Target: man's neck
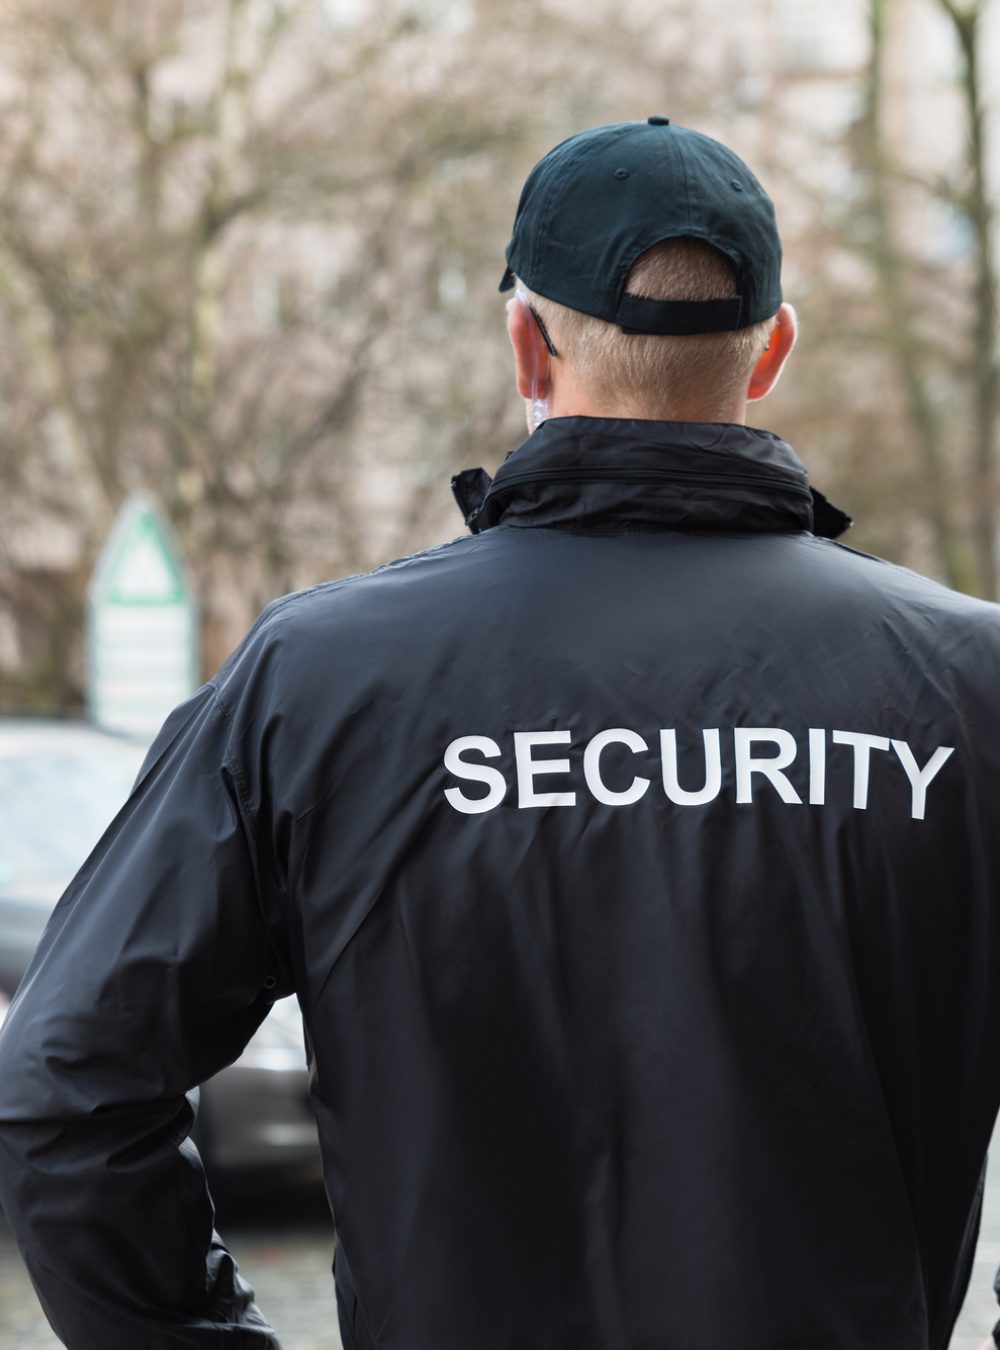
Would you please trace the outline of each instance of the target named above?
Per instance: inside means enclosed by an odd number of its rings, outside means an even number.
[[[562,399],[554,391],[548,414],[553,417],[576,416],[684,422],[723,423],[745,425],[747,416],[747,399],[741,399],[726,407],[707,407],[703,404],[683,405],[656,408],[623,400],[619,401],[597,401],[581,397]]]

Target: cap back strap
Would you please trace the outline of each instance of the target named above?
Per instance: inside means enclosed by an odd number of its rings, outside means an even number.
[[[731,331],[739,329],[743,302],[740,296],[704,301],[680,300],[657,300],[625,292],[620,298],[614,322],[627,334],[679,335]]]

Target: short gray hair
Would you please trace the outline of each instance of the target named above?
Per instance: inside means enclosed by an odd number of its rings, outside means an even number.
[[[743,393],[773,329],[774,318],[731,332],[676,336],[625,334],[617,326],[540,296],[523,287],[544,323],[560,355],[569,363],[590,395],[599,403],[619,404],[625,400],[641,417],[670,419],[678,409],[695,405],[709,412],[727,410]],[[651,299],[723,299],[737,291],[733,263],[719,250],[697,238],[681,237],[661,241],[641,255],[628,274],[625,290]]]

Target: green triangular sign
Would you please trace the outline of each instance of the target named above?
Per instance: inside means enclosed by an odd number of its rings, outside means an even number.
[[[184,604],[190,597],[180,558],[169,527],[152,498],[136,495],[126,504],[99,565],[94,597],[98,603],[116,605],[161,605]]]

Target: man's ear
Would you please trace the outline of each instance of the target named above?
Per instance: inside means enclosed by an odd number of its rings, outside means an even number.
[[[797,321],[795,312],[790,304],[783,303],[777,313],[770,336],[768,346],[762,354],[750,378],[747,394],[749,402],[763,399],[777,383],[797,339]]]
[[[507,329],[514,351],[518,394],[525,399],[545,399],[549,394],[550,363],[551,358],[538,324],[529,308],[521,298],[515,297],[507,302]]]

